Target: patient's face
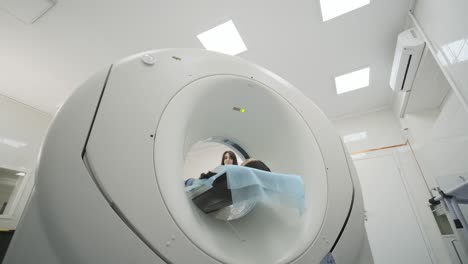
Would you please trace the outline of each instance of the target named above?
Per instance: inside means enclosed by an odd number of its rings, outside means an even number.
[[[229,154],[230,153],[225,153],[224,158],[224,165],[231,165],[233,164],[233,160]]]

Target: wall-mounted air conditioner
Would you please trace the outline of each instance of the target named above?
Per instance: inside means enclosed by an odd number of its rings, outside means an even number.
[[[398,37],[392,69],[390,80],[390,85],[393,90],[402,91],[410,91],[422,56],[425,45],[426,44],[415,28],[411,28],[399,34]]]

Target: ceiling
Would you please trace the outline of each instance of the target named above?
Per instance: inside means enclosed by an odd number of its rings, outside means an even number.
[[[164,48],[203,48],[196,35],[222,23],[232,19],[249,50],[238,55],[276,73],[294,85],[315,102],[329,117],[334,118],[382,109],[391,106],[392,92],[388,85],[397,35],[405,29],[410,0],[371,0],[370,5],[322,23],[319,0],[297,1],[271,0],[244,1],[204,0],[175,0],[171,1],[145,0],[124,1],[116,0],[58,0],[57,4],[34,23],[26,24],[0,9],[0,31],[2,38],[0,42],[0,93],[45,112],[53,114],[72,92],[77,87],[92,74],[122,57],[146,50]],[[337,96],[334,84],[334,76],[350,72],[370,65],[370,87]]]

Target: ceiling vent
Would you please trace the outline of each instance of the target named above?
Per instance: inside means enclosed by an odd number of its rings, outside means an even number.
[[[390,85],[393,90],[402,91],[410,91],[420,62],[425,45],[424,41],[415,29],[411,28],[399,34],[398,37],[395,53],[390,80]]]

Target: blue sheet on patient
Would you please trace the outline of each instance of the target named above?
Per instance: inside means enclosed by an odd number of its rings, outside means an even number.
[[[205,185],[212,186],[213,182],[224,173],[226,173],[228,187],[231,191],[234,206],[238,203],[249,200],[258,201],[264,201],[292,208],[297,208],[301,214],[304,209],[304,186],[302,177],[295,175],[291,175],[260,170],[247,167],[230,165],[220,166],[215,169],[216,175],[204,180],[196,180],[193,185],[186,188],[186,192],[201,185]]]

